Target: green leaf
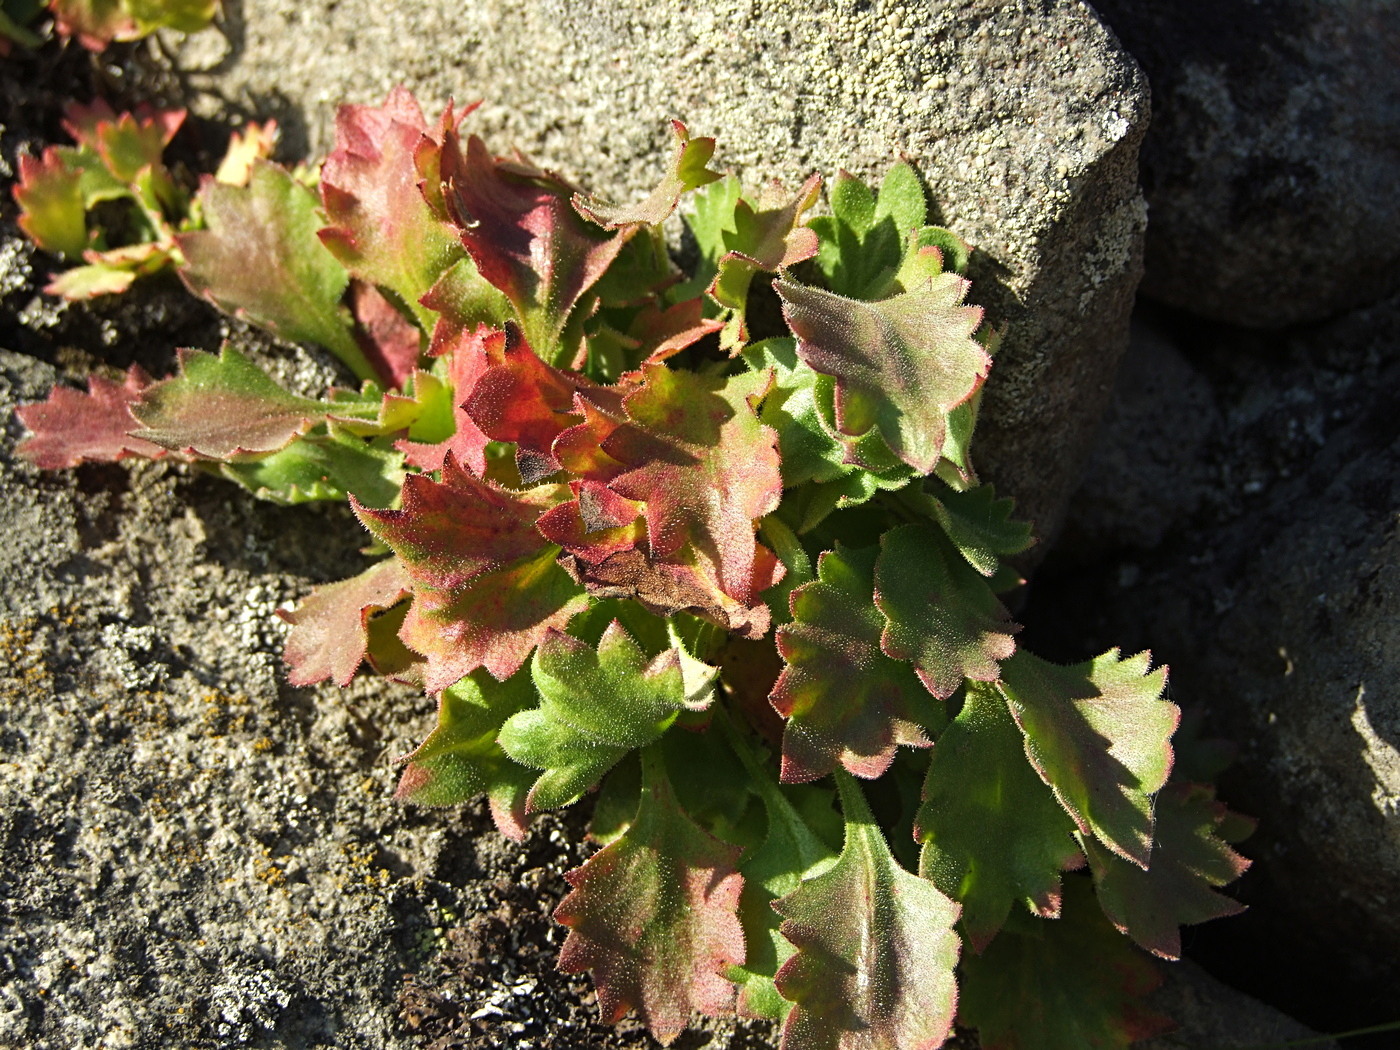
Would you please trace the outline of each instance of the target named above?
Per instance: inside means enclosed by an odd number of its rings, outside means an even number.
[[[1124,1050],[1133,1042],[1172,1028],[1171,1022],[1150,1012],[1143,1004],[1143,998],[1161,982],[1155,967],[1115,932],[1094,905],[1088,879],[1067,877],[1062,918],[1036,922],[1027,933],[1003,931],[982,954],[963,957],[962,992],[958,1015],[959,1025],[977,1028],[983,1050]]]
[[[742,195],[742,186],[737,176],[727,175],[696,193],[691,200],[691,210],[682,213],[684,222],[695,242],[699,258],[693,270],[693,276],[671,291],[672,302],[698,297],[709,287],[717,271],[720,258],[726,252],[725,237],[736,235],[735,212]]]
[[[81,177],[81,170],[69,161],[78,151],[51,146],[38,158],[25,154],[19,157],[19,180],[11,192],[21,211],[17,224],[38,246],[49,252],[71,259],[79,259],[88,245]]]
[[[376,375],[353,335],[350,315],[341,302],[349,275],[317,236],[325,222],[314,194],[290,173],[271,162],[255,161],[246,188],[206,179],[198,198],[208,229],[177,235],[176,241],[185,259],[180,275],[191,290],[228,313],[243,317],[287,340],[317,343],[332,352],[363,380]]]
[[[903,870],[894,860],[857,787],[846,774],[837,773],[846,819],[846,842],[835,865],[804,883],[773,905],[784,918],[780,933],[798,949],[777,973],[776,987],[794,1005],[783,1026],[783,1046],[789,1050],[898,1050],[939,1047],[948,1036],[958,995],[953,973],[960,949],[953,927],[960,909],[931,883]]]
[[[1018,629],[985,581],[959,554],[939,529],[922,525],[906,525],[889,531],[882,537],[880,555],[875,567],[875,603],[888,622],[880,642],[884,653],[894,659],[912,661],[921,681],[934,696],[946,699],[968,678],[980,681],[996,681],[1000,664],[1016,651],[1012,633]]]
[[[1032,544],[1032,525],[1013,518],[1015,502],[1011,498],[997,500],[993,487],[985,484],[958,491],[938,481],[932,481],[923,489],[911,489],[899,497],[912,507],[936,521],[969,564],[985,577],[993,577],[1002,566],[1001,559],[1023,552]]]
[[[890,766],[897,744],[924,747],[930,744],[923,727],[942,720],[935,703],[907,663],[887,657],[880,644],[887,621],[873,603],[876,549],[852,550],[840,546],[819,556],[816,581],[795,589],[791,602],[793,622],[777,629],[776,644],[786,664],[772,690],[771,703],[787,721],[783,736],[782,778],[785,782],[816,780],[839,766],[866,778],[879,777]]]
[[[962,710],[935,742],[925,781],[922,804],[916,816],[915,839],[923,843],[919,872],[962,905],[962,926],[975,951],[982,952],[1002,926],[1014,903],[1019,901],[1044,918],[1060,914],[1061,871],[1082,864],[1073,837],[1074,825],[1026,759],[1022,737],[1000,693],[993,687],[970,682]]]
[[[222,461],[241,454],[269,452],[280,450],[324,418],[333,405],[289,394],[230,343],[224,343],[219,356],[192,350],[180,351],[180,374],[147,387],[131,410],[141,427],[133,431],[136,436],[170,449]]]
[[[876,428],[894,454],[921,474],[931,474],[943,454],[950,412],[973,395],[987,375],[991,358],[972,336],[981,322],[981,309],[962,305],[968,282],[947,273],[913,289],[875,303],[862,302],[786,280],[775,281],[774,288],[785,301],[784,314],[798,340],[797,353],[815,371],[835,377],[835,417],[839,432],[857,438]]]
[[[364,507],[388,508],[398,497],[404,480],[404,454],[392,448],[385,439],[366,441],[333,422],[323,431],[296,437],[289,445],[262,458],[220,464],[221,475],[247,488],[259,498],[286,505],[325,500],[340,501],[353,494]]]
[[[715,150],[715,140],[711,138],[692,139],[685,125],[673,119],[671,126],[678,141],[667,171],[658,187],[642,202],[628,206],[613,205],[597,197],[575,194],[573,198],[574,207],[587,219],[609,230],[632,224],[660,225],[670,216],[683,194],[718,180],[722,176],[706,167]]]
[[[570,805],[628,752],[656,741],[687,706],[687,690],[677,650],[667,649],[651,661],[616,620],[605,631],[596,650],[583,641],[558,631],[549,631],[534,655],[532,674],[540,699],[540,708],[514,715],[501,731],[500,742],[510,756],[525,765],[544,770],[528,793],[528,811]]]
[[[1154,841],[1148,871],[1121,859],[1084,835],[1080,838],[1095,878],[1098,900],[1113,924],[1144,948],[1166,959],[1179,959],[1181,952],[1179,927],[1244,912],[1244,906],[1212,889],[1228,884],[1244,873],[1251,863],[1233,850],[1219,835],[1230,814],[1224,805],[1215,800],[1214,790],[1207,786],[1175,783],[1167,785],[1154,800]]]
[[[1068,667],[1048,663],[1023,650],[1004,663],[1001,688],[1026,739],[1026,755],[1083,832],[1090,833],[1115,853],[1143,869],[1148,868],[1153,838],[1153,795],[1165,784],[1173,759],[1169,740],[1179,720],[1179,708],[1160,698],[1166,683],[1166,668],[1150,671],[1149,652],[1121,660],[1116,648],[1087,663]]]
[[[688,1023],[692,1010],[718,1016],[732,1008],[734,991],[721,972],[744,961],[743,931],[737,914],[743,879],[734,868],[740,851],[704,833],[679,806],[657,757],[643,751],[644,782],[637,818],[623,835],[565,876],[574,888],[554,912],[555,919],[570,929],[558,961],[564,972],[592,971],[602,1021],[613,1024],[634,1008],[657,1040],[668,1045]]]
[[[168,28],[184,33],[194,33],[208,26],[214,18],[219,8],[218,0],[123,0],[124,4],[136,21],[142,35],[148,35],[160,28]]]
[[[905,247],[911,234],[925,222],[927,206],[923,187],[912,167],[906,162],[897,163],[887,174],[877,197],[861,180],[844,171],[839,173],[830,191],[833,216],[812,222],[821,242],[815,261],[831,291],[858,300],[880,300],[897,291],[896,278],[905,257]]]
[[[501,833],[518,842],[523,839],[527,819],[524,800],[534,772],[512,761],[496,741],[504,722],[533,703],[535,694],[529,675],[523,670],[501,683],[478,671],[440,693],[437,725],[427,739],[405,759],[407,764],[395,794],[396,799],[426,806],[455,806],[483,793],[488,795],[493,818]]]

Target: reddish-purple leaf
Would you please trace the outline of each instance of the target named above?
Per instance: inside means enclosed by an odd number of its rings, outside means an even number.
[[[1179,783],[1167,785],[1156,797],[1154,809],[1154,841],[1148,871],[1124,860],[1082,834],[1081,839],[1096,881],[1098,901],[1114,925],[1144,948],[1166,959],[1179,959],[1181,952],[1179,927],[1244,912],[1244,906],[1212,889],[1236,880],[1251,863],[1233,850],[1218,834],[1230,813],[1214,796],[1213,789],[1200,785]]]
[[[88,378],[88,393],[56,385],[45,401],[19,406],[15,414],[32,433],[17,446],[18,453],[42,469],[63,469],[84,462],[110,462],[133,456],[154,459],[168,455],[168,449],[131,435],[140,425],[129,411],[152,381],[139,365],[132,364],[121,383],[95,375]]]
[[[351,282],[349,297],[351,310],[358,324],[358,342],[377,375],[382,376],[391,389],[399,389],[418,368],[422,336],[419,329],[410,321],[373,285],[357,280]]]
[[[404,439],[395,446],[406,453],[406,463],[424,471],[441,471],[446,455],[451,452],[458,462],[480,476],[486,472],[485,448],[491,439],[479,429],[462,407],[466,397],[491,364],[491,358],[504,343],[504,333],[482,325],[469,329],[455,329],[448,335],[441,323],[437,326],[442,338],[435,343],[435,353],[447,360],[447,379],[452,388],[454,431],[445,441],[430,444]]]
[[[644,201],[634,205],[622,206],[610,204],[595,196],[573,195],[574,206],[585,218],[609,230],[632,224],[660,225],[671,215],[683,194],[721,178],[720,174],[706,168],[715,148],[715,140],[711,138],[692,139],[685,125],[674,119],[670,124],[678,141],[667,171],[661,182]]]
[[[343,687],[349,685],[367,653],[369,620],[375,612],[390,608],[409,595],[409,580],[397,559],[387,559],[349,579],[316,587],[293,611],[277,610],[279,617],[293,626],[285,645],[283,658],[289,667],[288,680],[292,685],[305,686],[328,679]]]
[[[414,599],[400,635],[407,646],[426,656],[425,686],[429,692],[439,691],[481,666],[502,681],[516,671],[551,627],[562,630],[572,616],[588,605],[580,588],[554,560],[559,550],[536,532],[533,520],[568,493],[563,486],[544,486],[517,494],[467,473],[448,455],[440,483],[422,475],[411,475],[404,481],[402,510],[375,510],[351,500],[356,513],[373,534],[397,553],[414,585]]]
[[[949,412],[973,395],[988,373],[991,358],[972,335],[982,320],[981,309],[962,305],[968,282],[954,274],[941,274],[920,286],[878,302],[863,302],[783,279],[773,285],[785,301],[784,314],[798,341],[798,354],[813,370],[836,378],[835,418],[841,433],[861,437],[874,426],[898,457],[922,474],[932,473],[943,452]]]
[[[563,372],[543,362],[534,352],[517,325],[508,322],[503,346],[494,343],[488,351],[492,364],[466,394],[462,407],[478,429],[493,439],[517,444],[517,462],[522,480],[529,485],[559,471],[560,465],[552,451],[554,440],[563,431],[577,424],[581,417],[574,411],[575,393],[595,386],[581,375]]]
[[[953,928],[960,909],[930,882],[907,872],[896,862],[854,782],[838,772],[846,823],[845,844],[836,864],[772,905],[784,918],[780,933],[798,949],[776,974],[778,992],[795,1004],[783,1025],[781,1050],[934,1050],[947,1040],[958,996],[954,973],[960,946]]]
[[[217,357],[197,350],[180,351],[180,374],[147,387],[130,409],[141,427],[134,432],[142,438],[172,450],[211,459],[225,460],[242,453],[271,452],[282,448],[324,418],[333,405],[292,395],[284,390],[228,342]]]
[[[552,177],[492,157],[478,137],[470,137],[463,152],[455,130],[448,131],[441,156],[441,174],[446,205],[462,241],[475,262],[481,276],[505,294],[515,308],[530,344],[555,363],[568,362],[573,350],[559,345],[570,312],[583,294],[607,269],[636,226],[605,237],[578,215],[569,201],[570,188]]]
[[[643,503],[651,558],[661,562],[705,564],[724,594],[746,607],[760,604],[757,595],[771,581],[755,579],[756,552],[755,522],[776,509],[782,488],[776,432],[759,421],[755,408],[773,382],[767,371],[722,378],[671,370],[660,364],[646,365],[643,383],[624,399],[628,420],[603,441],[603,450],[627,469],[609,483],[618,495]]]
[[[431,136],[419,105],[407,88],[396,86],[381,106],[341,106],[336,115],[336,146],[321,169],[321,196],[330,225],[319,232],[323,242],[354,277],[392,291],[415,316],[425,332],[432,328],[433,315],[419,301],[462,252],[455,236],[432,212],[419,187],[420,176],[415,161],[422,138]]]
[[[783,734],[782,781],[810,781],[826,775],[839,765],[860,777],[880,777],[892,762],[897,744],[926,748],[930,744],[922,726],[941,723],[944,716],[907,662],[891,659],[879,647],[886,620],[872,602],[877,549],[850,550],[839,545],[818,558],[818,579],[794,590],[790,599],[793,622],[777,629],[776,644],[786,664],[771,692],[771,704],[787,721]]]
[[[734,988],[722,975],[724,968],[744,962],[744,937],[737,912],[743,881],[735,868],[740,850],[710,836],[685,815],[664,775],[647,777],[636,819],[623,835],[565,877],[574,888],[555,911],[555,918],[569,929],[558,963],[565,972],[593,971],[602,1021],[614,1023],[633,1008],[661,1043],[669,1044],[687,1024],[692,1010],[717,1016],[733,1008]]]
[[[1181,715],[1177,706],[1160,698],[1166,686],[1166,668],[1150,671],[1150,653],[1121,659],[1116,648],[1087,663],[1068,667],[1050,664],[1023,650],[1003,664],[1000,688],[1025,736],[1027,756],[1082,832],[1090,832],[1111,851],[1147,870],[1153,849],[1153,796],[1165,783],[1172,764],[1171,736]]]
[[[717,319],[703,317],[704,301],[698,298],[681,301],[663,310],[652,303],[646,304],[629,327],[627,335],[638,343],[637,351],[649,363],[659,362],[690,346],[705,336],[718,331],[723,327],[723,322]]]

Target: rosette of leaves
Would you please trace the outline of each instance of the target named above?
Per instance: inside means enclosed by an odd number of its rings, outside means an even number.
[[[1239,910],[1216,891],[1246,867],[1230,845],[1249,830],[1204,785],[1171,778],[1177,711],[1147,653],[1055,666],[1022,649],[1002,596],[1021,581],[1007,561],[1030,544],[1030,532],[976,475],[968,449],[995,341],[967,297],[966,247],[927,221],[924,188],[908,163],[896,164],[877,191],[844,173],[830,186],[831,215],[808,219],[820,184],[752,197],[708,167],[715,144],[674,124],[674,147],[656,189],[640,203],[604,202],[521,156],[494,156],[451,108],[433,125],[405,91],[376,107],[345,107],[316,193],[284,170],[260,161],[245,187],[206,184],[200,195],[209,228],[176,238],[190,288],[284,337],[324,345],[359,373],[364,385],[314,401],[284,392],[235,348],[184,355],[180,374],[156,383],[135,372],[19,410],[33,434],[21,451],[45,467],[98,458],[183,456],[277,500],[348,498],[379,554],[358,577],[317,587],[293,613],[286,652],[292,683],[348,682],[364,668],[421,686],[439,701],[437,725],[407,761],[398,795],[411,803],[451,806],[484,795],[502,833],[521,839],[535,813],[594,795],[595,856],[573,873],[556,917],[568,930],[559,965],[592,973],[605,1020],[634,1011],[665,1043],[697,1012],[766,1017],[781,1023],[785,1050],[906,1050],[941,1046],[955,1021],[979,1030],[984,1047],[1050,1050],[1121,1047],[1165,1024],[1139,1001],[1157,979],[1148,955],[1179,955],[1178,927]],[[692,191],[685,217],[697,248],[694,271],[680,272],[666,250],[661,225]]]
[[[21,212],[17,223],[38,246],[68,262],[82,262],[54,276],[45,291],[69,299],[82,299],[125,291],[136,278],[167,268],[179,261],[176,232],[199,226],[198,211],[192,211],[189,193],[163,161],[163,153],[184,122],[186,111],[141,109],[118,115],[100,100],[90,105],[69,104],[63,124],[77,145],[47,147],[39,158],[26,155],[19,158],[19,179],[12,192]],[[275,123],[251,124],[233,137],[217,177],[231,183],[246,181],[252,158],[268,156],[276,142]]]

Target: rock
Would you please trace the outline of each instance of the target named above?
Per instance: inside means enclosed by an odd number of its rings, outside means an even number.
[[[1140,548],[1141,528],[1126,515],[1083,526],[1074,510],[1066,535],[1090,534],[1096,547],[1076,550],[1077,563],[1047,565],[1046,590],[1032,597],[1028,636],[1048,614],[1063,639],[1076,634],[1084,645],[1149,648],[1172,668],[1173,694],[1182,704],[1205,704],[1212,730],[1239,746],[1238,760],[1222,781],[1222,795],[1234,808],[1260,817],[1259,829],[1242,850],[1257,861],[1237,890],[1252,910],[1243,917],[1202,927],[1195,940],[1236,974],[1254,974],[1245,990],[1279,996],[1303,1019],[1326,1030],[1392,1020],[1400,978],[1400,648],[1396,625],[1400,602],[1400,418],[1394,393],[1400,383],[1400,298],[1285,338],[1195,331],[1192,359],[1210,380],[1221,413],[1209,441],[1186,441],[1173,471],[1150,462],[1155,450],[1169,446],[1195,402],[1164,404],[1154,416],[1162,429],[1130,449],[1112,451],[1127,461],[1144,460],[1156,486],[1199,493],[1206,476],[1206,496],[1168,528],[1155,548]],[[1177,393],[1196,398],[1194,382],[1175,386]]]
[[[1199,1050],[1211,1047],[1262,1047],[1315,1038],[1316,1033],[1281,1013],[1223,984],[1201,968],[1188,961],[1167,966],[1164,984],[1149,997],[1149,1006],[1179,1022],[1177,1030],[1136,1045],[1139,1050]],[[1337,1050],[1337,1044],[1330,1040],[1306,1043],[1314,1050]]]
[[[771,0],[722,0],[688,9],[640,1],[602,6],[577,0],[514,0],[486,5],[420,0],[385,6],[372,0],[270,0],[231,7],[225,47],[198,36],[176,55],[196,109],[210,115],[252,111],[277,115],[290,127],[293,150],[326,151],[335,104],[377,101],[395,83],[406,82],[431,109],[448,98],[487,100],[469,122],[501,151],[516,143],[540,161],[614,198],[642,195],[656,180],[667,149],[666,119],[683,118],[694,133],[718,136],[717,165],[737,170],[751,187],[776,176],[791,186],[814,170],[829,176],[841,168],[876,178],[903,152],[924,172],[944,221],[977,247],[975,292],[1007,331],[987,394],[980,451],[985,470],[1047,534],[1053,532],[1112,381],[1140,268],[1144,210],[1136,180],[1137,148],[1146,123],[1146,92],[1139,70],[1085,5],[1067,0],[1032,6],[1001,0],[866,4],[827,0],[797,5]]]
[[[1400,82],[1393,73],[1400,60],[1400,8],[1390,0],[1177,0],[1148,4],[1124,0],[1095,0],[1095,5],[1144,67],[1153,86],[1152,125],[1143,148],[1144,183],[1151,210],[1144,291],[1193,314],[1241,325],[1276,328],[1376,301],[1400,286],[1400,213],[1396,194],[1400,149]]]

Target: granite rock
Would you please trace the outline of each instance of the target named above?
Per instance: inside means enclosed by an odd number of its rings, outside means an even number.
[[[227,24],[174,47],[187,100],[205,115],[277,114],[287,128],[291,150],[325,151],[335,104],[376,101],[402,81],[433,109],[449,97],[487,100],[470,121],[500,152],[516,144],[541,162],[617,199],[643,194],[655,181],[667,151],[666,119],[683,118],[694,133],[718,136],[717,165],[737,171],[751,187],[776,177],[793,186],[813,171],[878,177],[903,153],[922,170],[944,221],[979,250],[974,261],[975,293],[1007,333],[987,395],[979,462],[1046,535],[1053,533],[1111,384],[1139,275],[1145,211],[1137,183],[1137,149],[1147,121],[1147,93],[1141,71],[1086,5],[1068,0],[1031,4],[1004,0],[856,3],[851,0],[720,0],[691,8],[640,1],[602,5],[573,0],[504,0],[471,4],[411,0],[387,6],[374,0],[263,0],[230,8]]]
[[[1278,328],[1379,300],[1400,285],[1400,206],[1397,202],[1400,132],[1400,7],[1389,0],[1174,0],[1147,4],[1126,0],[1096,0],[1096,6],[1145,68],[1153,87],[1152,125],[1143,147],[1144,183],[1151,209],[1144,290],[1164,302],[1205,317],[1248,326]]]

